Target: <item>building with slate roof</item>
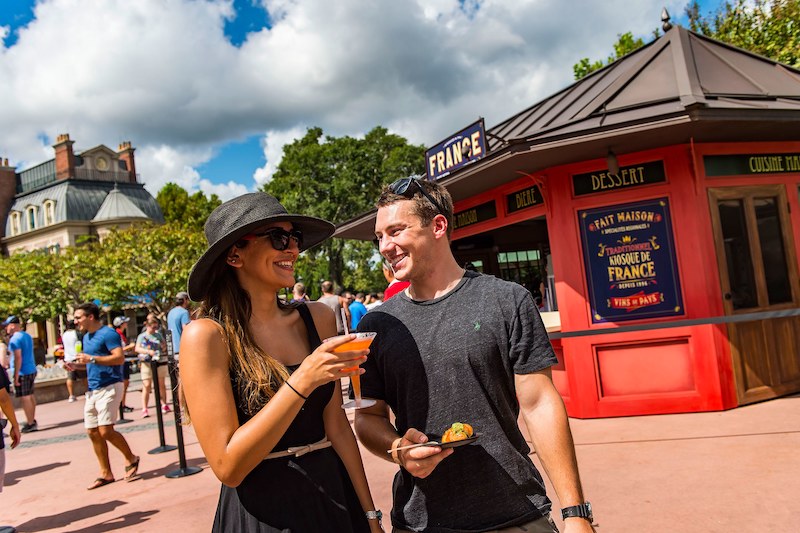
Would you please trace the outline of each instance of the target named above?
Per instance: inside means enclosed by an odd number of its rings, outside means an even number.
[[[163,215],[154,197],[138,182],[135,168],[134,149],[129,142],[122,143],[116,152],[102,144],[77,154],[73,152],[73,142],[67,134],[59,136],[54,147],[55,155],[53,159],[19,172],[6,164],[0,168],[0,210],[0,219],[4,220],[4,235],[1,242],[6,253],[24,250],[48,249],[55,250],[74,245],[80,237],[88,235],[101,237],[113,227],[124,228],[137,221],[150,220],[163,223]]]
[[[522,284],[543,301],[542,315],[559,359],[551,374],[571,416],[594,417],[719,410],[800,391],[800,146],[800,70],[669,24],[660,38],[484,131],[474,125],[428,150],[428,177],[446,186],[454,200],[452,247],[456,259],[486,273]],[[374,239],[375,210],[339,224],[335,236],[367,240]]]
[[[102,144],[76,154],[73,150],[73,142],[66,133],[58,136],[54,149],[54,158],[19,172],[4,159],[0,165],[0,219],[3,223],[4,233],[0,240],[4,254],[10,254],[20,251],[45,250],[56,253],[64,247],[76,245],[81,237],[94,236],[100,239],[113,228],[121,229],[142,221],[164,222],[163,215],[155,199],[138,181],[135,167],[134,150],[129,141],[121,143],[116,152]],[[44,351],[52,351],[57,341],[58,333],[55,321],[30,322],[26,328],[34,339],[37,362],[44,363]],[[130,309],[125,314],[134,319],[145,311]],[[133,320],[130,326],[134,332],[139,320]]]

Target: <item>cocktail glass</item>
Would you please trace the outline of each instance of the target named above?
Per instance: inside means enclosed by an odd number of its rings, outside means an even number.
[[[353,388],[355,399],[345,402],[342,406],[343,409],[359,409],[375,405],[376,401],[372,399],[362,398],[361,392],[360,375],[358,372],[359,366],[343,369],[343,372],[352,372],[349,377]],[[339,346],[332,351],[335,353],[367,349],[371,344],[377,334],[374,332],[360,332],[355,334],[357,338],[344,344]]]

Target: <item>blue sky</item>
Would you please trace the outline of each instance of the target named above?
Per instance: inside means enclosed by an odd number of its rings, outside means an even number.
[[[321,126],[326,134],[359,136],[380,124],[418,144],[430,145],[482,115],[489,127],[573,82],[571,66],[583,57],[606,58],[618,34],[630,31],[649,40],[665,4],[677,22],[683,22],[684,1],[573,0],[568,11],[560,0],[397,0],[390,3],[347,0],[61,0],[0,0],[0,101],[4,102],[4,127],[0,134],[0,154],[22,169],[52,157],[51,143],[59,133],[69,133],[79,151],[101,144],[114,148],[125,139],[136,147],[137,169],[149,190],[155,194],[167,181],[227,198],[255,189],[270,178],[284,146],[313,126]],[[701,1],[704,13],[716,8],[720,1]]]

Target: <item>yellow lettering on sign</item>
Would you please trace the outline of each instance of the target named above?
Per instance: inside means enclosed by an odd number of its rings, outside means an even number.
[[[537,203],[533,190],[528,189],[515,194],[516,208],[518,209],[534,205]]]
[[[445,165],[445,157],[444,152],[440,152],[436,154],[437,156],[437,169],[438,173],[444,172],[446,168]]]
[[[785,172],[783,164],[783,156],[753,156],[749,158],[749,167],[752,173],[762,173]]]
[[[643,279],[655,277],[655,266],[653,261],[637,265],[621,266],[611,266],[607,267],[608,279],[609,282],[616,281],[626,281]]]
[[[471,135],[472,147],[472,156],[475,157],[479,156],[482,152],[480,141],[480,132],[476,131]]]
[[[477,214],[477,210],[472,209],[455,215],[456,221],[456,228],[471,224],[478,222]]]
[[[617,174],[613,174],[609,172],[605,172],[591,175],[592,189],[594,191],[639,185],[645,183],[644,166],[623,169]]]
[[[435,173],[437,154],[436,154],[429,156],[428,163],[428,168],[429,166],[428,175],[432,177]]]

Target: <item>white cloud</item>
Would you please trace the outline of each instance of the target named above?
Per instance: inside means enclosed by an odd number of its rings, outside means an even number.
[[[256,169],[253,176],[254,180],[258,185],[262,185],[270,181],[274,175],[282,158],[284,146],[305,135],[307,128],[298,126],[284,131],[267,131],[262,141],[266,163],[263,167]]]
[[[225,142],[265,132],[266,167],[252,170],[256,185],[269,180],[280,157],[281,147],[311,126],[321,126],[328,135],[365,132],[381,124],[417,143],[429,145],[483,115],[489,127],[572,82],[572,65],[582,57],[604,58],[619,34],[629,31],[646,36],[660,24],[661,0],[628,1],[488,0],[467,2],[466,13],[457,0],[400,0],[392,2],[365,2],[357,0],[263,0],[271,14],[274,27],[250,34],[238,49],[223,36],[224,22],[233,16],[231,0],[49,0],[36,5],[36,19],[19,31],[18,43],[6,49],[0,40],[0,87],[3,127],[0,131],[0,154],[17,163],[34,164],[52,156],[49,140],[66,131],[84,147],[130,140],[137,149],[137,169],[152,193],[167,181],[227,196],[241,193],[254,183],[214,185],[196,171]],[[676,15],[686,1],[669,0],[666,6]]]

